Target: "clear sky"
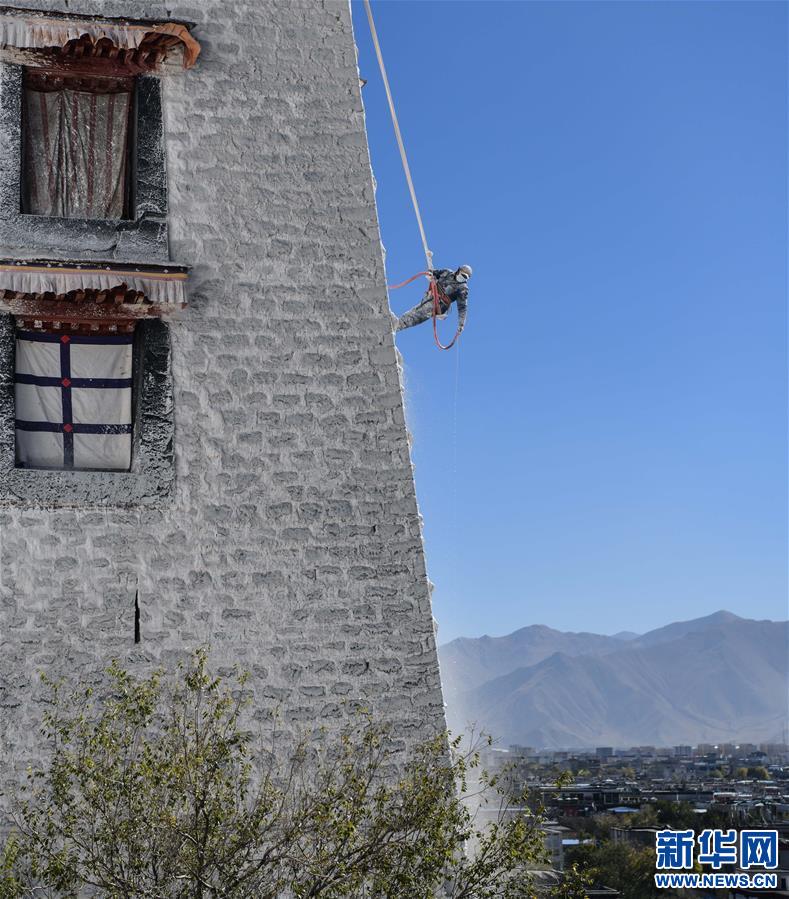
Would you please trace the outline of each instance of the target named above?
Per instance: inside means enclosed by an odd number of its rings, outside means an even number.
[[[459,354],[435,350],[429,323],[397,336],[406,363],[407,405],[440,643],[458,636],[498,635],[535,622],[566,630],[639,631],[724,608],[745,617],[787,618],[787,4],[780,2],[481,2],[378,0],[373,7],[436,266],[474,265],[468,323]],[[353,8],[382,232],[390,282],[399,281],[424,268],[424,259],[397,151],[362,3],[354,0]],[[390,295],[398,313],[416,302],[421,288],[415,285]]]

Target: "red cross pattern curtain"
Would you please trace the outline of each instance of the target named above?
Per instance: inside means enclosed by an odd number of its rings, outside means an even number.
[[[119,219],[125,216],[127,153],[133,81],[127,78],[90,78],[62,77],[28,72],[25,79],[24,97],[25,172],[23,190],[23,211],[34,215],[83,219]]]
[[[47,333],[19,329],[16,336],[16,367],[15,380],[17,464],[23,467],[59,469],[129,470],[131,461],[132,407],[132,334],[116,335],[94,335]]]

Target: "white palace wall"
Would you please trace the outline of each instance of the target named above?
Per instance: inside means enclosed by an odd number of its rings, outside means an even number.
[[[362,700],[408,743],[443,728],[443,709],[430,600],[397,360],[390,319],[349,6],[339,0],[204,0],[187,4],[100,0],[13,1],[15,6],[72,13],[189,20],[203,50],[195,69],[162,77],[169,202],[169,253],[173,262],[190,266],[189,306],[170,323],[174,425],[174,477],[170,491],[151,500],[130,500],[109,482],[104,501],[66,502],[33,488],[24,497],[0,495],[0,788],[40,752],[36,728],[42,711],[39,673],[93,678],[113,657],[139,671],[168,665],[201,644],[210,644],[215,666],[249,668],[260,720],[279,707],[282,727],[291,732],[343,720],[345,700]],[[140,643],[134,644],[135,594],[140,608]]]

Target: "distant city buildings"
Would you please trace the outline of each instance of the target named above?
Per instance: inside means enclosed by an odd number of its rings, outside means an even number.
[[[528,791],[537,797],[558,818],[590,817],[603,814],[625,817],[656,803],[688,803],[701,818],[708,812],[723,809],[736,821],[755,817],[764,822],[789,821],[789,745],[782,743],[725,743],[675,746],[670,748],[642,746],[628,748],[598,747],[594,749],[542,750],[521,746],[487,750],[483,762],[490,771],[503,772],[515,795]],[[557,777],[564,771],[571,777],[571,782],[557,785]]]
[[[648,746],[547,750],[524,746],[484,750],[482,763],[513,795],[528,797],[527,803],[506,808],[508,817],[541,808],[548,817],[543,827],[550,870],[537,871],[539,882],[562,877],[574,859],[612,844],[620,847],[624,857],[633,852],[654,852],[655,834],[671,821],[699,832],[708,827],[775,829],[779,831],[778,890],[768,894],[789,899],[789,745],[782,743],[725,743],[662,747]],[[607,882],[593,883],[586,892],[588,899],[599,896],[615,899],[619,894]],[[758,899],[767,892],[723,892],[717,899]],[[483,820],[487,811],[494,821],[494,810],[483,810]]]

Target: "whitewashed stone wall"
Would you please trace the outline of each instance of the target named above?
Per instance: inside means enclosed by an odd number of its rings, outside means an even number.
[[[36,724],[41,714],[39,674],[94,675],[113,657],[141,669],[174,662],[184,651],[209,642],[218,667],[237,663],[251,670],[261,720],[279,705],[284,729],[293,732],[342,719],[345,700],[362,699],[409,742],[443,727],[443,710],[430,602],[396,354],[393,344],[349,8],[343,0],[205,0],[188,4],[101,0],[14,1],[16,6],[112,16],[178,18],[192,21],[204,51],[195,69],[166,79],[164,92],[168,156],[171,255],[175,262],[192,265],[191,304],[172,331],[176,426],[176,485],[172,501],[148,510],[0,508],[0,786],[12,782],[15,769],[37,755]],[[141,607],[141,644],[133,644],[135,591]]]

